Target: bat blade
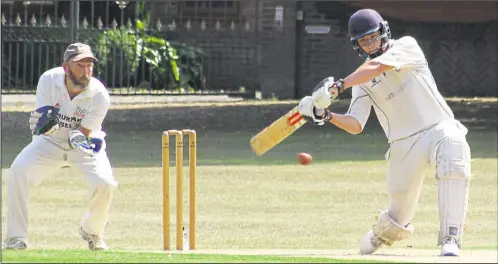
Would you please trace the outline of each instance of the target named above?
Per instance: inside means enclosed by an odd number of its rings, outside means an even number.
[[[302,117],[298,111],[298,105],[284,115],[275,121],[250,139],[250,144],[253,151],[256,155],[261,156],[284,140],[285,139],[306,123],[306,120]]]

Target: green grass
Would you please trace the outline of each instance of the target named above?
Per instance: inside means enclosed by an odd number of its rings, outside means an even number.
[[[197,206],[197,249],[245,249],[319,249],[356,250],[361,236],[376,222],[377,210],[386,208],[385,175],[386,166],[384,155],[388,147],[383,131],[368,128],[363,134],[353,136],[333,128],[319,128],[306,126],[262,157],[254,156],[249,147],[250,132],[223,133],[218,131],[198,131]],[[2,252],[3,262],[253,262],[346,262],[327,258],[306,258],[275,256],[240,256],[188,254],[145,253],[140,251],[160,250],[162,246],[161,133],[157,131],[132,131],[112,127],[107,129],[109,154],[119,186],[115,194],[106,231],[106,238],[111,248],[116,251],[95,253],[86,250],[86,244],[78,237],[77,228],[87,208],[88,190],[84,179],[64,169],[31,191],[30,250],[23,252]],[[467,137],[472,150],[472,171],[474,178],[471,185],[470,202],[464,237],[465,249],[483,249],[494,250],[498,249],[497,236],[497,130],[470,130]],[[437,183],[433,168],[427,172],[418,207],[413,222],[416,232],[407,239],[392,246],[389,250],[410,248],[421,249],[436,249],[438,228]],[[28,138],[2,133],[2,174],[6,175],[11,162],[27,142]],[[302,151],[313,154],[313,164],[306,167],[297,165],[296,154]],[[2,230],[6,229],[6,176],[2,180]],[[172,212],[171,244],[175,245],[175,216]],[[173,186],[170,186],[173,201],[171,211],[175,213]],[[185,200],[185,225],[187,221],[188,204]],[[184,198],[188,197],[188,185],[184,184]],[[175,173],[172,167],[170,181],[175,182]]]
[[[232,255],[210,254],[170,254],[166,252],[156,253],[128,252],[115,252],[111,251],[105,252],[95,252],[76,250],[32,250],[23,252],[15,251],[10,251],[2,252],[4,263],[9,263],[20,262],[29,263],[27,262],[38,263],[42,262],[47,263],[144,263],[386,263],[386,261],[360,260],[337,259],[317,257],[300,257],[278,256],[252,255]]]

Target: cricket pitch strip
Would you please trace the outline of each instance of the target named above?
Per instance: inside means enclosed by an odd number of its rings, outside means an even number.
[[[238,249],[200,250],[180,252],[176,251],[170,252],[180,254],[212,254],[235,255],[270,255],[296,257],[313,257],[343,259],[366,260],[375,260],[401,262],[424,263],[498,263],[498,250],[479,250],[463,249],[460,257],[444,257],[438,256],[439,252],[439,248],[433,249],[392,248],[382,248],[372,255],[360,255],[357,250],[350,250],[346,249],[342,250],[283,250],[277,249],[273,250],[243,249]]]

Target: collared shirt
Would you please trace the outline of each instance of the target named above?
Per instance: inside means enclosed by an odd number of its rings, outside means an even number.
[[[372,106],[389,142],[407,137],[443,120],[454,120],[454,115],[438,89],[423,52],[414,37],[406,36],[392,42],[390,48],[382,55],[372,60],[395,68],[384,73],[370,81],[352,88],[352,100],[347,114],[356,118],[360,123],[363,129],[368,119]]]
[[[48,105],[61,108],[58,115],[60,128],[56,133],[44,137],[48,140],[56,144],[65,149],[69,149],[68,140],[68,132],[71,130],[79,129],[81,126],[92,131],[91,135],[105,135],[102,130],[102,124],[110,105],[110,97],[108,92],[104,85],[98,80],[92,77],[87,87],[80,93],[71,100],[65,84],[65,71],[61,66],[47,71],[42,74],[37,85],[36,96],[36,109]]]

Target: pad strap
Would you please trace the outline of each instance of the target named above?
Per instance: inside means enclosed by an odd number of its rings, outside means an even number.
[[[405,239],[414,232],[414,227],[409,223],[406,227],[401,226],[397,223],[389,216],[388,211],[381,212],[381,214],[376,225],[373,226],[373,233],[382,240],[383,243],[389,246],[391,246],[395,241],[399,241]]]

